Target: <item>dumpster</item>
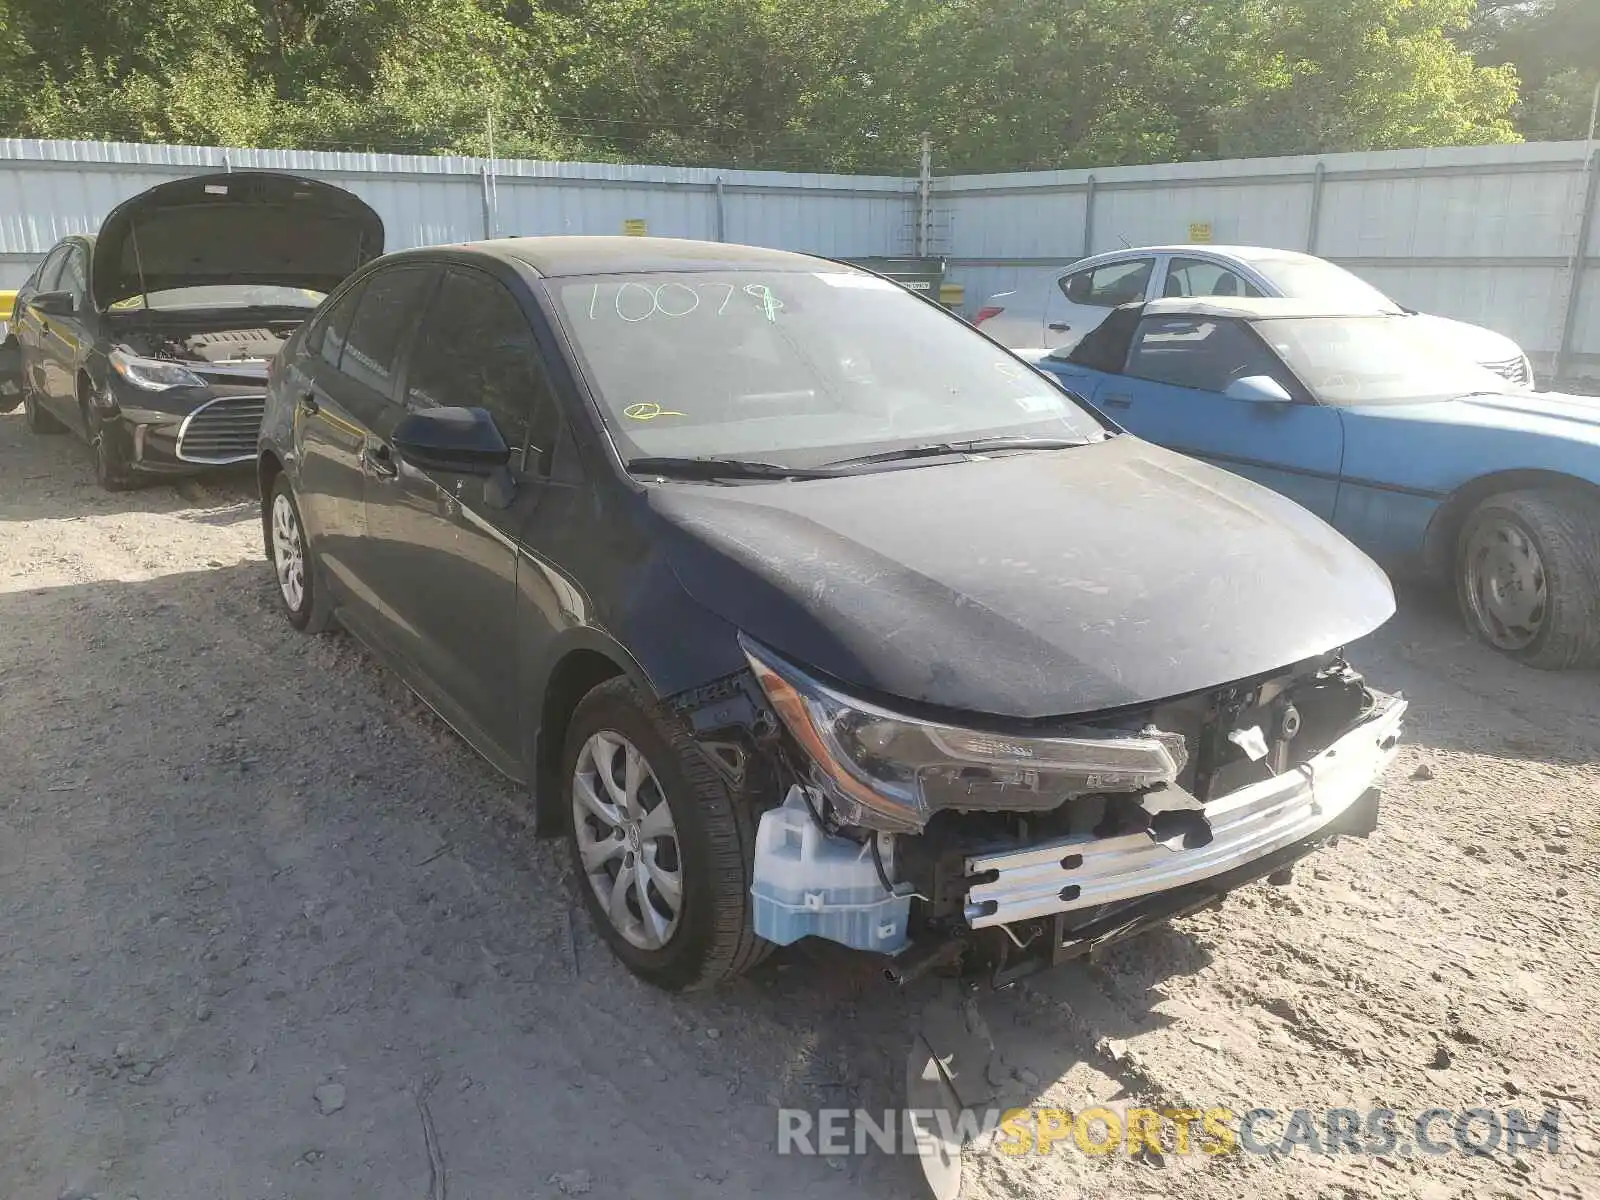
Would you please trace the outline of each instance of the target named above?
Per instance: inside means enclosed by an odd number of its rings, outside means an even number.
[[[948,306],[943,289],[946,264],[943,258],[891,257],[869,256],[842,260],[886,277],[915,292]]]

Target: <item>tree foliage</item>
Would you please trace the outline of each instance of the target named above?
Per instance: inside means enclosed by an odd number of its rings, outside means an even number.
[[[1517,56],[1505,48],[1527,5],[1467,0],[949,0],[96,0],[0,0],[0,128],[9,135],[482,154],[514,155],[817,169],[904,171],[915,163],[919,134],[932,133],[940,169],[1015,169],[1514,140],[1516,111],[1542,132],[1527,99],[1518,107]],[[1539,80],[1563,98],[1576,86],[1552,65]],[[1594,0],[1552,0],[1544,7],[1600,10]]]
[[[1595,0],[1481,0],[1469,47],[1487,62],[1513,64],[1522,80],[1522,94],[1514,115],[1523,133],[1531,140],[1577,139],[1586,135],[1593,107],[1594,88],[1600,83],[1600,3]]]

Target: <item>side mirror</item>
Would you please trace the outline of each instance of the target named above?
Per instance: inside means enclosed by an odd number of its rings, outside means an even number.
[[[511,452],[487,410],[480,408],[441,407],[407,414],[394,429],[392,440],[396,451],[403,460],[418,468],[487,476],[508,463]]]
[[[63,291],[37,293],[29,303],[36,312],[45,315],[63,317],[70,317],[76,315],[77,311],[76,299],[72,293]]]
[[[1293,397],[1283,386],[1270,376],[1259,375],[1239,378],[1230,382],[1222,394],[1229,399],[1269,404],[1293,404]]]

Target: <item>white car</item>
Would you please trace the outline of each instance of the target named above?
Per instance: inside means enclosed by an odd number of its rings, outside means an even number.
[[[1012,291],[989,296],[973,321],[992,337],[1011,348],[1070,348],[1120,304],[1169,297],[1224,296],[1295,298],[1384,312],[1410,311],[1352,273],[1323,259],[1297,252],[1261,247],[1177,245],[1122,249],[1077,261],[1038,295]],[[1515,341],[1485,328],[1434,315],[1412,314],[1427,333],[1441,344],[1520,386],[1533,386],[1533,371],[1528,357]]]

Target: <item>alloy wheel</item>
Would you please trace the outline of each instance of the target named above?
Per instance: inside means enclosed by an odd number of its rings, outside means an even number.
[[[288,496],[280,492],[274,497],[272,509],[272,545],[275,571],[282,596],[290,611],[298,613],[305,602],[305,560],[303,540],[294,508]]]
[[[572,815],[579,855],[590,886],[611,923],[629,943],[644,950],[659,950],[669,942],[678,927],[683,907],[682,866],[674,820],[661,784],[642,753],[623,734],[608,729],[591,735],[577,756],[572,783]]]
[[[1499,649],[1514,651],[1525,649],[1538,637],[1548,612],[1547,577],[1542,555],[1534,539],[1518,524],[1502,517],[1491,517],[1478,523],[1470,533],[1463,556],[1465,594],[1474,618],[1486,638]]]

